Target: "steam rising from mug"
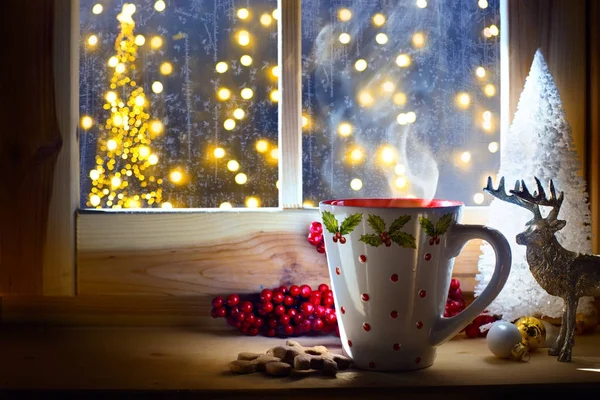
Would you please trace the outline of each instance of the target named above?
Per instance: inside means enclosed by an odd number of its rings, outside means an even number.
[[[349,119],[348,111],[352,110],[350,118],[354,127],[352,134],[355,143],[371,155],[368,160],[371,164],[363,179],[368,179],[377,192],[366,193],[372,197],[405,197],[409,195],[430,200],[434,197],[437,189],[439,174],[438,165],[429,147],[419,139],[419,132],[410,125],[398,125],[395,116],[398,112],[393,105],[393,92],[381,94],[381,85],[383,78],[397,76],[399,67],[392,56],[375,70],[368,68],[361,72],[359,80],[354,76],[354,63],[358,57],[348,54],[348,64],[340,71],[335,69],[336,64],[335,59],[340,57],[340,49],[331,43],[337,43],[339,33],[330,22],[322,28],[314,41],[313,52],[316,81],[331,89],[326,92],[318,92],[314,94],[317,105],[330,109],[325,121],[329,139],[333,143],[339,124]],[[342,150],[330,157],[324,157],[320,167],[321,177],[333,191],[332,196],[339,196],[336,187],[339,170],[343,168],[340,161],[346,156]],[[347,24],[345,30],[352,38],[359,37],[361,33],[359,28],[366,18],[370,20],[372,13],[366,12],[354,13],[352,22]],[[386,143],[397,153],[395,162],[386,164],[377,162],[377,145]],[[394,171],[394,166],[397,162],[405,167],[404,177],[409,181],[410,190],[403,190],[396,185],[397,176]],[[359,107],[357,96],[362,90],[373,95],[373,102],[367,106]],[[380,127],[365,123],[366,118],[353,118],[357,115],[372,113],[381,124]],[[366,60],[372,59],[365,49],[378,47],[362,41],[360,57]],[[406,17],[392,13],[388,17],[388,24],[402,23],[401,19]],[[388,184],[374,185],[376,179],[384,181]],[[424,121],[420,121],[420,129],[424,129]],[[397,86],[401,83],[390,79]]]

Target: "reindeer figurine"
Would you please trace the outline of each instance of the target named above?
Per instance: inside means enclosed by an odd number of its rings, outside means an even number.
[[[483,189],[498,199],[523,207],[533,213],[533,219],[526,223],[527,229],[515,236],[517,244],[526,246],[526,258],[532,275],[542,288],[551,295],[561,297],[565,304],[560,332],[555,342],[548,350],[548,354],[554,356],[558,355],[558,361],[563,362],[571,361],[578,302],[581,296],[600,296],[600,256],[581,254],[570,251],[561,246],[554,234],[566,225],[566,221],[557,219],[564,196],[563,191],[557,197],[553,182],[549,182],[550,197],[547,198],[538,178],[534,177],[538,189],[531,195],[523,180],[517,181],[511,195],[506,194],[504,184],[504,177],[502,177],[497,190],[493,189],[491,177],[488,177],[487,187]],[[553,208],[546,218],[542,217],[539,206],[548,206]]]

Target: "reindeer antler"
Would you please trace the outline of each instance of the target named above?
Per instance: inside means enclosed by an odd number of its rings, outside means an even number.
[[[552,179],[549,184],[550,192],[550,198],[547,198],[539,179],[535,176],[534,178],[537,188],[533,195],[530,194],[522,180],[521,182],[522,190],[518,190],[517,186],[514,190],[509,191],[516,196],[529,203],[539,206],[547,206],[552,207],[552,211],[548,214],[547,220],[551,221],[557,219],[564,196],[564,192],[561,191],[558,197],[556,197],[556,193]]]
[[[531,196],[528,191],[523,181],[519,182],[517,179],[515,186],[515,189],[509,191],[515,195],[508,195],[505,190],[505,182],[504,177],[501,178],[497,189],[493,189],[492,178],[488,177],[487,185],[484,190],[499,199],[519,206],[532,212],[534,216],[534,219],[542,219],[538,205],[528,200]],[[519,190],[520,182],[524,191]]]

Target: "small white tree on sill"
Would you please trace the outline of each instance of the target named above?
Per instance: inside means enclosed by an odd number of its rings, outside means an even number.
[[[566,119],[559,93],[542,53],[538,50],[535,56],[518,103],[517,111],[503,146],[500,171],[493,181],[496,187],[500,177],[504,176],[509,190],[516,180],[523,179],[529,187],[535,187],[533,176],[538,177],[545,186],[552,178],[558,191],[564,191],[565,195],[559,218],[567,221],[567,226],[555,234],[562,246],[572,251],[586,253],[591,252],[591,219],[585,181],[580,175],[581,163],[574,148],[570,126]],[[495,198],[490,205],[487,225],[503,232],[509,242],[512,252],[512,269],[505,287],[488,309],[490,313],[502,315],[504,320],[511,320],[528,315],[538,315],[556,318],[562,315],[563,300],[546,293],[533,278],[526,260],[526,246],[516,245],[515,236],[526,228],[525,224],[533,217],[529,211]],[[495,259],[494,252],[488,244],[484,243],[479,263],[478,283],[475,289],[475,296],[479,295],[488,284],[494,269]],[[592,297],[583,297],[579,303],[578,312],[588,315],[594,312]]]

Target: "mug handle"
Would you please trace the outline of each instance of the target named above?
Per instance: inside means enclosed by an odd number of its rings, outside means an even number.
[[[479,238],[488,242],[494,250],[496,258],[495,268],[490,281],[481,294],[465,309],[455,316],[447,318],[439,315],[430,332],[430,341],[434,347],[447,341],[475,319],[497,296],[504,286],[508,278],[511,266],[511,251],[508,241],[499,231],[482,225],[468,225],[454,224],[449,229],[447,233],[446,253],[450,259],[459,255],[466,242],[472,239]]]

